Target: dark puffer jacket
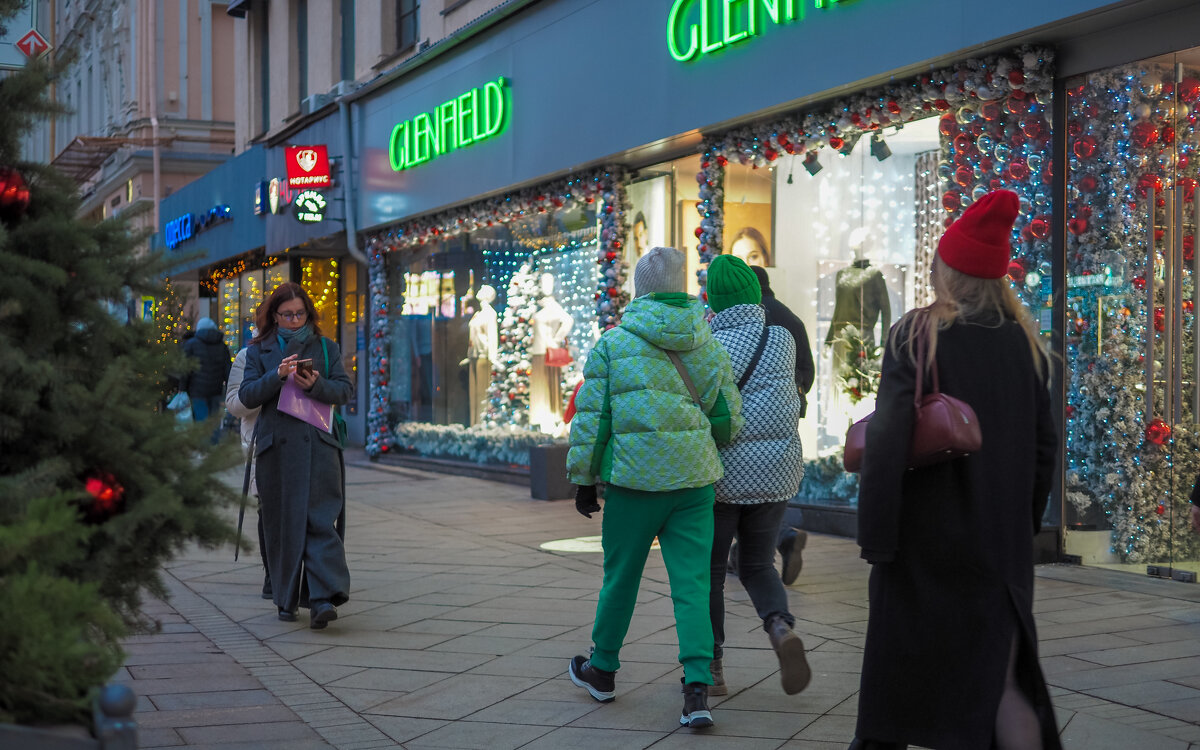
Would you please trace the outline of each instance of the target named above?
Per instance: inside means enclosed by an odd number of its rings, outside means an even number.
[[[206,398],[224,395],[225,384],[230,371],[232,358],[229,348],[223,341],[219,329],[209,328],[197,332],[194,336],[183,343],[183,351],[199,363],[198,368],[184,375],[181,381],[181,389],[193,397]]]

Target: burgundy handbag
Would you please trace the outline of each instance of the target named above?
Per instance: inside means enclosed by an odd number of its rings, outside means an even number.
[[[573,360],[567,347],[546,347],[544,364],[548,367],[564,367],[569,365]]]
[[[922,395],[926,337],[922,336],[918,344],[917,379],[914,397],[915,419],[908,460],[908,469],[918,468],[965,456],[981,449],[982,438],[977,416],[967,403],[940,392],[936,361],[932,369],[932,392]],[[865,448],[867,425],[873,414],[851,425],[846,435],[843,463],[846,472],[857,473],[861,469]]]

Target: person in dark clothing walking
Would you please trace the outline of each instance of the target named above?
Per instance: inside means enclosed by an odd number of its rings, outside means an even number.
[[[231,353],[214,321],[208,317],[202,317],[197,324],[195,335],[182,344],[182,351],[198,363],[197,368],[183,376],[180,389],[188,393],[193,412],[193,421],[200,422],[219,414],[224,400],[224,392],[232,362]],[[220,427],[214,435],[214,443],[219,434]]]
[[[1050,404],[1048,360],[1037,328],[1006,277],[1019,202],[1016,193],[1000,189],[976,200],[940,239],[932,270],[935,303],[909,313],[897,324],[885,349],[875,413],[868,424],[859,491],[858,544],[870,564],[869,608],[854,749],[897,749],[913,744],[938,750],[1061,750],[1048,689],[1038,662],[1034,616],[1033,541],[1049,498],[1059,445]],[[917,379],[967,403],[974,410],[983,437],[981,449],[967,456],[914,469],[908,467]],[[915,360],[925,351],[920,371]]]

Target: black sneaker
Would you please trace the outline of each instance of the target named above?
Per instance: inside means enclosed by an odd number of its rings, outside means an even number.
[[[273,590],[270,578],[269,573],[264,574],[264,581],[261,592],[261,598],[265,600],[269,600],[273,599]]]
[[[693,728],[704,728],[713,726],[714,722],[707,704],[708,690],[708,685],[697,682],[684,684],[684,707],[679,721],[681,725]]]
[[[337,619],[338,615],[336,608],[330,602],[315,602],[310,612],[310,629],[317,630],[326,628],[329,622]]]
[[[615,672],[602,670],[592,666],[590,660],[578,654],[570,662],[568,674],[574,684],[587,690],[595,700],[602,702],[612,702],[615,697]]]

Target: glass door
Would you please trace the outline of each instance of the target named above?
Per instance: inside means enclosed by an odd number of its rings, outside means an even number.
[[[1200,464],[1197,454],[1200,407],[1200,352],[1195,343],[1196,280],[1200,275],[1200,259],[1194,251],[1200,204],[1196,188],[1199,163],[1196,107],[1200,102],[1200,50],[1191,50],[1084,75],[1067,82],[1069,164],[1067,197],[1067,466],[1064,517],[1065,550],[1086,563],[1193,581],[1200,566],[1200,537],[1190,527],[1189,495]]]

